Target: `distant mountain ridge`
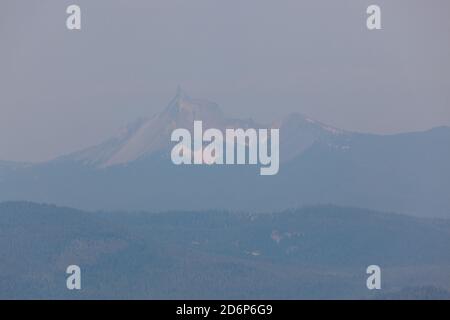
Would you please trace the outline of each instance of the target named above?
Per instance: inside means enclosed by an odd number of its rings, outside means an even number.
[[[166,108],[160,113],[148,118],[141,118],[125,127],[115,136],[100,144],[63,157],[64,160],[73,160],[101,167],[107,167],[126,164],[159,152],[167,152],[171,146],[170,136],[173,130],[180,128],[192,129],[195,120],[202,120],[204,128],[217,128],[223,130],[227,128],[241,128],[245,129],[252,128],[279,128],[285,133],[282,140],[283,156],[282,161],[286,161],[301,153],[319,139],[325,139],[330,136],[339,135],[345,135],[345,131],[318,122],[298,113],[294,113],[279,121],[274,121],[270,124],[264,124],[258,123],[251,119],[237,119],[227,118],[217,104],[206,100],[192,98],[178,86],[176,94]]]
[[[65,160],[69,159],[95,165],[101,167],[106,167],[126,164],[137,160],[143,157],[169,150],[171,145],[170,136],[173,130],[180,128],[192,129],[194,120],[201,120],[205,128],[218,128],[220,129],[237,127],[242,128],[257,128],[260,126],[251,120],[241,120],[226,118],[217,104],[205,100],[189,98],[191,97],[179,87],[175,96],[164,110],[160,113],[148,118],[142,118],[130,124],[117,135],[101,144],[64,157]]]
[[[139,119],[125,128],[117,135],[101,144],[44,163],[32,165],[0,164],[0,201],[23,200],[52,203],[85,209],[126,210],[184,210],[215,209],[259,211],[273,211],[313,204],[331,204],[352,206],[424,216],[450,217],[450,127],[439,127],[427,131],[390,135],[363,134],[334,128],[300,114],[292,114],[279,121],[264,125],[249,119],[240,120],[227,118],[215,103],[190,97],[180,89],[165,109],[153,117]],[[205,128],[280,128],[280,172],[270,177],[259,177],[256,166],[174,166],[170,159],[170,133],[177,128],[192,129],[194,120],[202,120]]]

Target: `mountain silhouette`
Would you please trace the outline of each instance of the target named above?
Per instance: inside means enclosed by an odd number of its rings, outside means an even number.
[[[268,124],[261,124],[249,119],[234,119],[226,117],[217,104],[205,100],[192,98],[179,88],[167,107],[152,117],[139,119],[121,130],[117,135],[98,145],[39,164],[0,163],[0,201],[23,200],[52,203],[85,209],[126,210],[178,210],[223,209],[239,211],[271,211],[313,204],[331,204],[352,206],[424,216],[450,217],[450,147],[450,127],[438,127],[427,131],[387,135],[380,135],[352,132],[335,128],[301,114],[292,114]],[[260,177],[256,166],[174,166],[170,158],[171,143],[170,134],[176,127],[192,130],[193,120],[202,120],[204,128],[280,128],[280,172],[274,176]]]

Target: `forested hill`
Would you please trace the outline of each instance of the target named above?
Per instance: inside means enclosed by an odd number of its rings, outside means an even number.
[[[53,206],[22,202],[0,203],[0,298],[186,298],[244,298],[254,299],[285,298],[289,299],[312,298],[398,298],[404,296],[417,298],[448,297],[450,270],[450,224],[448,220],[435,220],[415,218],[389,213],[381,213],[360,209],[329,206],[309,207],[277,213],[260,214],[217,212],[168,212],[164,213],[88,212]],[[374,263],[382,268],[382,292],[369,291],[366,287],[366,267]],[[70,291],[66,289],[66,267],[73,263],[82,268],[82,291]]]

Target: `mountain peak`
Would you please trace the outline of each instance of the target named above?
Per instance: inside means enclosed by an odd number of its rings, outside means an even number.
[[[213,125],[222,122],[224,117],[219,107],[216,103],[201,99],[193,99],[178,85],[175,95],[161,115],[163,117],[167,120],[174,121],[177,123],[185,123],[187,122],[192,123],[193,120],[202,120],[206,122],[212,122]]]
[[[188,94],[182,89],[181,85],[178,85],[176,91],[175,99],[180,100],[190,100],[190,98]]]
[[[347,131],[332,126],[321,122],[311,118],[302,113],[296,112],[291,113],[280,121],[279,126],[290,127],[305,127],[305,126],[313,128],[320,131],[324,131],[336,135],[343,134]]]
[[[170,147],[170,135],[173,130],[177,128],[184,128],[191,129],[195,120],[202,120],[205,128],[224,128],[228,120],[223,115],[217,104],[205,100],[192,98],[178,85],[175,95],[162,113],[157,114],[153,117],[139,120],[123,129],[118,136],[110,139],[99,145],[81,151],[71,156],[76,160],[103,167],[129,163],[142,157],[166,150]]]

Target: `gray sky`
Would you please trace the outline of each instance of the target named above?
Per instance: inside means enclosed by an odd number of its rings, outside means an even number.
[[[263,121],[279,118],[293,111],[302,112],[313,118],[344,129],[380,133],[387,133],[427,129],[439,125],[450,125],[450,2],[446,0],[399,0],[393,1],[337,0],[121,0],[70,1],[60,0],[1,0],[0,5],[0,160],[41,161],[97,143],[113,134],[118,128],[137,117],[150,115],[163,109],[173,95],[179,83],[193,97],[205,98],[217,102],[228,116],[251,117]],[[65,28],[66,7],[74,2],[82,7],[82,32],[70,32]],[[366,30],[366,7],[373,3],[381,5],[383,31]]]

